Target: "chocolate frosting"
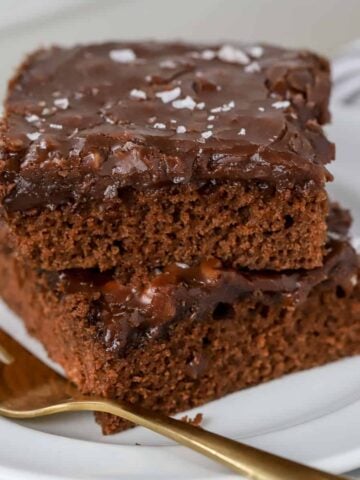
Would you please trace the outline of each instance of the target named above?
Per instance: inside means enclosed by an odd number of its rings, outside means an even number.
[[[144,188],[166,184],[225,180],[258,180],[272,183],[281,188],[298,183],[321,185],[331,177],[324,165],[334,157],[334,147],[326,139],[319,124],[328,120],[329,66],[326,60],[306,51],[292,51],[265,45],[216,45],[208,47],[188,44],[147,42],[143,43],[110,43],[65,49],[56,47],[36,52],[28,58],[10,84],[1,131],[0,171],[2,181],[7,187],[3,189],[4,205],[7,210],[24,210],[34,207],[54,207],[60,204],[112,199],[122,187]]]
[[[89,322],[94,324],[101,333],[107,348],[121,352],[130,346],[137,345],[142,339],[164,335],[172,323],[193,315],[200,320],[207,315],[219,316],[219,321],[231,314],[233,304],[243,297],[252,296],[265,304],[281,301],[285,307],[294,306],[305,300],[313,288],[322,282],[329,280],[340,286],[345,291],[351,291],[356,281],[358,266],[357,255],[349,243],[343,240],[330,240],[329,245],[329,252],[322,267],[311,270],[280,272],[251,272],[222,267],[220,261],[214,259],[206,260],[193,267],[181,264],[172,265],[156,275],[147,285],[141,288],[122,284],[109,272],[105,273],[89,270],[73,270],[47,273],[47,280],[58,295],[79,294],[92,304],[89,316]]]

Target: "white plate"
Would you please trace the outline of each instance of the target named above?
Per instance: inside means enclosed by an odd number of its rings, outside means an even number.
[[[237,393],[194,410],[204,413],[204,427],[281,455],[336,472],[349,470],[360,465],[360,356],[315,369],[288,376],[282,379]],[[102,437],[90,414],[71,414],[34,421],[15,422],[0,418],[0,479],[95,479],[99,480],[142,479],[222,479],[239,478],[221,467],[182,447],[173,445],[165,439],[139,428],[110,437]],[[329,129],[332,137],[338,143],[338,161],[332,168],[337,180],[331,187],[334,196],[351,209],[355,218],[354,234],[360,236],[360,173],[358,153],[360,146],[359,126],[360,119],[355,113],[338,111],[334,115],[337,124]],[[20,321],[0,303],[0,324],[40,356],[45,354],[35,341],[28,338]]]

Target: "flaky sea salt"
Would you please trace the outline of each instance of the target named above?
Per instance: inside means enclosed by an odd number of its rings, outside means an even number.
[[[212,113],[228,112],[229,111],[235,107],[235,102],[233,101],[229,101],[231,102],[226,103],[221,106],[213,108],[211,110]]]
[[[258,62],[254,61],[244,67],[244,71],[247,73],[253,73],[260,72],[261,70],[260,66]]]
[[[170,59],[168,59],[160,62],[160,67],[166,69],[172,69],[176,68],[177,65],[176,62]]]
[[[51,114],[51,109],[47,107],[46,107],[42,110],[41,114],[45,116]]]
[[[199,57],[202,59],[207,60],[211,60],[215,58],[216,57],[216,53],[214,50],[208,49],[206,49],[201,52],[200,51]]]
[[[138,89],[132,89],[130,92],[130,97],[136,99],[142,100],[146,100],[147,96],[145,91]]]
[[[186,127],[182,125],[179,125],[176,129],[176,133],[181,134],[186,133]]]
[[[50,123],[50,125],[49,123],[50,128],[57,129],[59,130],[63,128],[63,126],[62,125]]]
[[[258,109],[260,112],[264,112],[265,110],[265,108],[263,107],[258,107]]]
[[[32,123],[37,121],[41,119],[36,115],[34,114],[29,114],[28,116],[27,114],[25,118],[27,122]]]
[[[166,104],[171,102],[178,98],[181,94],[181,89],[178,87],[173,88],[175,89],[159,92],[156,93],[155,96],[161,99],[163,103],[165,103]]]
[[[183,99],[179,99],[172,102],[172,106],[175,108],[180,109],[185,109],[194,110],[194,109],[196,106],[196,102],[189,96],[187,96]]]
[[[196,108],[200,110],[203,110],[205,108],[205,104],[204,102],[200,102],[196,104]]]
[[[165,129],[166,127],[167,126],[163,123],[155,123],[153,126],[153,128],[161,129]]]
[[[224,112],[225,112],[229,111],[235,107],[235,102],[233,101],[231,101],[226,104],[224,104],[222,108]]]
[[[130,49],[114,49],[116,50],[111,50],[109,53],[110,58],[114,61],[120,63],[125,63],[123,64],[135,62],[134,61],[136,60],[136,55],[134,51]]]
[[[241,128],[239,132],[238,131],[238,135],[242,135],[242,136],[246,135],[246,130],[245,128]]]
[[[249,48],[248,49],[248,53],[254,58],[259,58],[263,56],[264,51],[263,47],[259,46],[253,46]]]
[[[217,54],[218,58],[223,61],[225,62],[234,63],[238,63],[244,65],[245,65],[251,62],[247,54],[241,50],[231,45],[223,45],[219,50]]]
[[[213,132],[209,130],[201,133],[201,137],[204,139],[206,139],[210,138],[213,134]]]
[[[215,119],[215,116],[214,115],[210,115],[207,117],[208,121],[211,121]]]
[[[30,132],[32,133],[27,133],[26,136],[27,136],[29,140],[34,141],[35,141],[40,137],[41,133],[37,132]]]
[[[272,108],[273,107],[277,109],[282,109],[286,108],[290,106],[290,102],[286,100],[282,101],[278,101],[272,104]]]
[[[56,98],[53,103],[58,108],[65,110],[69,107],[69,102],[68,98]]]

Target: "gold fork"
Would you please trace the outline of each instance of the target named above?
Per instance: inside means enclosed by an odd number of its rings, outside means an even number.
[[[0,415],[8,417],[25,419],[72,411],[95,411],[113,414],[154,431],[194,450],[226,466],[248,478],[255,480],[332,480],[344,478],[323,472],[268,453],[172,418],[154,412],[146,411],[142,407],[80,394],[74,386],[34,356],[13,339],[0,329]]]

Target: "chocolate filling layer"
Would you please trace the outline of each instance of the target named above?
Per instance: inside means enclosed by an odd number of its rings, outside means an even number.
[[[345,292],[351,291],[356,281],[358,260],[355,252],[347,241],[331,240],[329,244],[329,252],[322,267],[306,271],[290,271],[286,273],[238,271],[230,268],[223,268],[218,260],[207,260],[194,267],[178,264],[167,268],[152,279],[146,287],[139,288],[123,285],[109,273],[102,273],[89,270],[75,270],[47,273],[48,282],[60,295],[77,294],[84,295],[92,305],[89,316],[89,321],[97,325],[104,334],[104,340],[108,348],[121,351],[125,348],[136,345],[144,337],[155,337],[165,335],[169,326],[178,320],[194,315],[200,319],[209,315],[227,318],[231,317],[232,303],[252,294],[265,304],[280,301],[288,307],[293,307],[305,300],[314,287],[329,279]]]

